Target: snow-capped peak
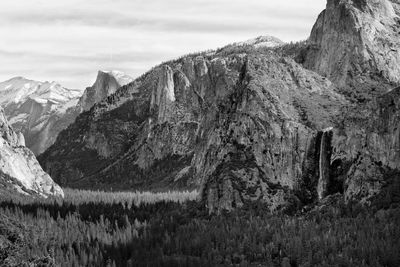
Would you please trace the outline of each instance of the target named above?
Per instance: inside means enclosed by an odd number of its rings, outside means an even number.
[[[70,101],[71,99],[79,97],[82,93],[80,90],[76,90],[70,89],[65,88],[56,82],[43,82],[31,80],[19,76],[10,79],[4,82],[0,82],[0,105],[7,105],[13,103],[17,104],[24,102],[29,99],[33,99],[39,103],[45,103],[50,100],[53,103],[64,103]]]
[[[259,37],[242,42],[236,43],[236,45],[252,45],[258,48],[259,47],[265,47],[270,48],[282,45],[284,44],[284,42],[277,38],[272,36],[259,36]]]

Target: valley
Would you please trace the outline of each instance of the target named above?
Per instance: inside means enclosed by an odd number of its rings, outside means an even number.
[[[98,71],[93,85],[83,90],[66,88],[56,82],[40,82],[18,76],[0,83],[0,266],[67,266],[274,266],[278,267],[345,266],[398,267],[400,261],[400,0],[327,0],[326,8],[318,16],[307,40],[289,43],[268,35],[182,56],[156,65],[135,79],[119,71]]]

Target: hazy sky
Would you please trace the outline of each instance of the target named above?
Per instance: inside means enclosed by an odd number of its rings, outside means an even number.
[[[242,41],[262,35],[272,35],[286,41],[307,39],[317,15],[325,8],[326,0],[106,0],[14,0],[0,2],[0,81],[19,76],[42,81],[55,80],[67,87],[83,89],[93,83],[98,70],[121,70],[135,78],[156,64],[187,53],[220,47],[233,42]]]

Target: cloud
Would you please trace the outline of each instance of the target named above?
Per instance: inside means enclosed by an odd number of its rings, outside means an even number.
[[[22,75],[34,79],[57,80],[65,86],[83,88],[91,84],[98,69],[119,69],[132,76],[138,76],[157,63],[191,52],[220,47],[229,43],[240,41],[262,35],[273,35],[285,41],[306,39],[318,14],[325,6],[324,0],[282,0],[278,1],[242,0],[167,0],[59,0],[55,1],[41,0],[30,1],[22,0],[0,1],[0,80],[5,80],[13,76]]]

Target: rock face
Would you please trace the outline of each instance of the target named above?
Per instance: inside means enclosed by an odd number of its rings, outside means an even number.
[[[367,203],[397,191],[392,187],[399,177],[399,89],[389,90],[398,80],[396,63],[399,51],[394,33],[397,29],[397,16],[399,9],[397,2],[364,0],[356,1],[329,1],[326,9],[318,19],[306,48],[286,53],[284,45],[271,47],[237,44],[216,51],[187,56],[158,66],[133,82],[119,89],[89,110],[81,114],[74,123],[59,135],[56,142],[40,158],[41,165],[61,184],[73,187],[111,189],[131,189],[200,188],[202,201],[212,213],[229,210],[260,201],[272,211],[295,208],[340,192],[347,201],[357,200]]]
[[[400,133],[399,128],[400,120],[400,88],[397,88],[365,104],[350,108],[344,112],[342,121],[333,137],[332,144],[333,148],[332,161],[333,171],[339,179],[344,182],[344,192],[346,200],[360,200],[364,202],[370,199],[381,192],[384,187],[389,190],[393,190],[391,183],[397,183],[392,179],[400,179]]]
[[[50,196],[58,196],[63,197],[63,191],[50,177],[47,173],[45,173],[39,164],[34,155],[29,149],[24,146],[24,141],[23,136],[15,133],[9,124],[2,109],[0,109],[0,185],[1,189],[10,188],[24,194],[40,195],[45,197]]]
[[[26,140],[26,144],[36,155],[39,154],[49,147],[55,141],[57,134],[74,120],[76,115],[66,113],[68,109],[75,106],[81,93],[79,90],[75,90],[67,89],[54,82],[38,82],[19,77],[0,83],[0,105],[4,108],[5,114],[13,128],[24,135]]]
[[[306,183],[315,184],[317,180],[313,174],[318,174],[318,164],[314,164],[317,157],[316,140],[318,132],[332,124],[332,119],[347,102],[334,91],[334,85],[311,72],[306,71],[289,59],[282,59],[273,55],[263,56],[258,55],[254,57],[249,56],[233,94],[219,105],[215,118],[211,118],[212,124],[205,129],[204,139],[207,140],[195,157],[194,164],[197,168],[196,177],[202,180],[202,194],[210,211],[229,210],[249,202],[259,200],[265,203],[272,211],[298,204],[307,198],[297,193],[309,191]]]
[[[327,8],[320,14],[309,39],[310,46],[304,63],[305,67],[313,70],[328,78],[339,86],[344,87],[343,91],[348,95],[363,100],[372,96],[382,94],[393,88],[395,84],[400,84],[400,40],[399,36],[400,30],[400,2],[393,0],[328,0]]]
[[[333,81],[350,100],[356,99],[356,103],[345,108],[337,122],[333,131],[331,143],[332,156],[330,160],[329,175],[320,176],[320,182],[318,186],[318,194],[320,198],[335,192],[343,192],[346,200],[360,200],[364,202],[368,202],[378,195],[386,194],[385,191],[400,192],[396,180],[400,178],[399,157],[400,152],[398,127],[399,109],[398,103],[399,89],[392,89],[400,83],[400,37],[400,7],[399,2],[386,0],[338,1],[328,0],[327,9],[321,13],[312,31],[309,41],[309,45],[303,62],[304,66],[317,72]]]
[[[89,110],[94,104],[99,102],[106,97],[114,93],[118,88],[123,86],[133,81],[133,79],[121,72],[113,70],[115,71],[99,71],[95,82],[92,86],[87,88],[80,99],[77,105],[80,112]]]

